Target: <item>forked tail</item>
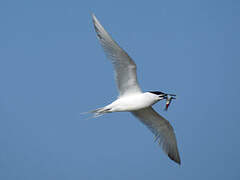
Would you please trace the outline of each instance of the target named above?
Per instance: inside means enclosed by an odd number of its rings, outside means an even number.
[[[110,113],[110,109],[109,109],[105,107],[101,107],[103,108],[99,108],[88,112],[82,114],[90,113],[93,114],[94,119],[96,117],[98,117],[104,115],[106,113]]]

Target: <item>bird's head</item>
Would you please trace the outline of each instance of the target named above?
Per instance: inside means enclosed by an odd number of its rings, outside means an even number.
[[[168,94],[158,91],[148,91],[152,94],[154,94],[154,95],[157,99],[158,100],[167,99],[167,96]]]
[[[170,104],[172,100],[172,99],[176,99],[176,95],[172,94],[169,94],[158,91],[150,91],[150,93],[154,94],[157,99],[157,101],[159,101],[165,99],[166,99],[166,106],[165,110],[167,110],[167,109]]]

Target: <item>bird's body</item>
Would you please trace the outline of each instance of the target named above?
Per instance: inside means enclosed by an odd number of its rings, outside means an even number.
[[[108,112],[118,112],[127,111],[131,112],[132,111],[136,111],[140,109],[146,108],[153,105],[154,104],[160,100],[162,99],[157,96],[157,95],[147,92],[143,93],[136,93],[127,95],[119,98],[110,104],[104,107],[107,111]]]
[[[94,27],[98,38],[108,58],[111,60],[114,67],[116,81],[119,92],[119,97],[115,101],[108,105],[90,112],[96,117],[100,116],[106,113],[119,112],[125,111],[130,112],[149,128],[154,134],[159,143],[162,147],[164,151],[169,157],[171,159],[180,164],[180,157],[178,152],[176,139],[175,134],[172,127],[168,121],[157,113],[152,107],[152,105],[163,99],[165,99],[170,95],[157,91],[142,92],[137,80],[136,69],[136,65],[129,55],[115,42],[103,27],[94,15],[92,15]]]

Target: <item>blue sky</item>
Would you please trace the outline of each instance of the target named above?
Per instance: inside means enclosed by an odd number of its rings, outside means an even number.
[[[189,1],[185,0],[181,1],[109,1],[105,0],[79,1],[60,1],[54,0],[24,1],[1,1],[0,6],[0,130],[0,179],[9,180],[22,179],[33,180],[102,179],[137,179],[141,180],[150,179],[219,179],[240,179],[239,165],[240,155],[239,113],[240,87],[239,81],[240,53],[239,49],[240,35],[240,1]],[[182,162],[181,167],[169,160],[154,141],[150,131],[129,113],[114,113],[95,119],[86,120],[80,113],[108,104],[117,97],[117,90],[115,85],[111,63],[106,58],[97,40],[91,20],[91,12],[94,12],[106,29],[113,37],[129,54],[135,61],[138,67],[138,78],[143,91],[156,90],[177,94],[178,99],[171,106],[168,112],[164,112],[164,103],[160,102],[153,107],[171,122],[175,130]]]

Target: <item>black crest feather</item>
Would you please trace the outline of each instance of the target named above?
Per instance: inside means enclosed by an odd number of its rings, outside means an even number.
[[[165,94],[165,93],[158,91],[148,91],[151,93],[158,95]]]

